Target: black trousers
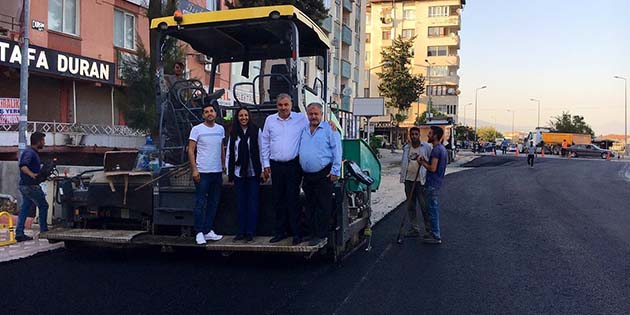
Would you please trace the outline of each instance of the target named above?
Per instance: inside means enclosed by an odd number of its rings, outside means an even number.
[[[527,161],[528,165],[532,166],[533,168],[534,163],[535,155],[528,155],[527,157]]]
[[[298,158],[287,162],[270,161],[272,185],[272,195],[274,207],[276,215],[275,235],[286,235],[288,230],[294,235],[299,235],[299,222],[301,210],[299,207],[299,201],[300,183],[302,179],[301,170]]]
[[[309,224],[311,228],[311,234],[315,237],[324,238],[328,236],[329,221],[333,212],[333,184],[327,176],[330,173],[331,165],[329,165],[317,173],[304,173],[303,183],[302,187],[305,193],[306,201],[306,208]]]

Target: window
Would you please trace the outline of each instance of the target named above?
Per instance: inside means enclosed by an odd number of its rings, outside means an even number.
[[[390,40],[391,38],[391,30],[383,30],[382,33],[382,40]]]
[[[430,69],[430,76],[433,77],[443,77],[448,76],[448,67],[446,66],[431,66]]]
[[[210,11],[216,11],[220,10],[220,0],[206,0],[206,8]]]
[[[427,56],[431,57],[432,56],[447,56],[448,54],[448,46],[429,46],[427,49]]]
[[[366,64],[369,64],[370,63],[370,59],[371,55],[370,51],[366,51],[365,54],[365,60]]]
[[[429,27],[428,30],[428,37],[441,37],[445,36],[445,28],[443,27]]]
[[[431,6],[430,8],[429,6],[429,11],[428,16],[431,17],[440,17],[449,16],[450,12],[450,10],[449,6]]]
[[[404,21],[405,20],[415,20],[415,10],[413,9],[404,9],[403,14]]]
[[[79,1],[75,0],[48,0],[48,19],[49,29],[74,35],[79,35],[78,23]]]
[[[136,34],[135,25],[135,16],[118,10],[114,10],[114,45],[117,47],[133,50],[135,50],[135,38]]]
[[[431,85],[427,87],[427,92],[426,90],[427,95],[438,96],[458,95],[457,94],[457,90],[456,86],[440,85]]]
[[[371,35],[370,33],[366,33],[366,37],[365,41],[366,43],[370,43],[371,41]]]
[[[402,38],[406,40],[407,40],[411,39],[414,35],[414,29],[403,29],[402,32]]]
[[[365,20],[366,18],[366,25],[369,25],[367,26],[371,25],[371,13],[366,13]]]

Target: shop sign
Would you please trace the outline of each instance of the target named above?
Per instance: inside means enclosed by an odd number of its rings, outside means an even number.
[[[32,45],[30,44],[28,54],[29,66],[29,70],[63,76],[81,80],[86,80],[95,81],[108,84],[114,84],[115,80],[114,71],[115,66],[114,63],[76,55],[54,50]],[[12,67],[20,67],[22,57],[21,48],[17,42],[0,39],[0,65],[6,65]]]
[[[0,124],[18,124],[19,120],[19,113],[20,107],[19,102],[19,98],[0,98]]]

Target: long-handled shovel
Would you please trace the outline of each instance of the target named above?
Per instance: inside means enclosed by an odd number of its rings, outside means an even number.
[[[403,243],[403,238],[402,236],[405,224],[409,211],[412,209],[413,205],[412,201],[414,200],[415,189],[417,182],[421,166],[422,165],[419,165],[415,177],[409,197],[407,200],[407,208],[405,212],[401,221],[397,237],[397,241],[398,245]],[[417,163],[417,161],[413,161],[413,162]]]

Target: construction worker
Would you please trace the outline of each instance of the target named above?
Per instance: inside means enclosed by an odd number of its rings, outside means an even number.
[[[563,139],[561,151],[561,154],[563,157],[566,156],[567,151],[568,147],[568,143],[566,139]]]
[[[528,165],[533,168],[536,151],[536,147],[534,146],[533,141],[530,141],[530,142],[527,148],[528,153],[527,160]]]

